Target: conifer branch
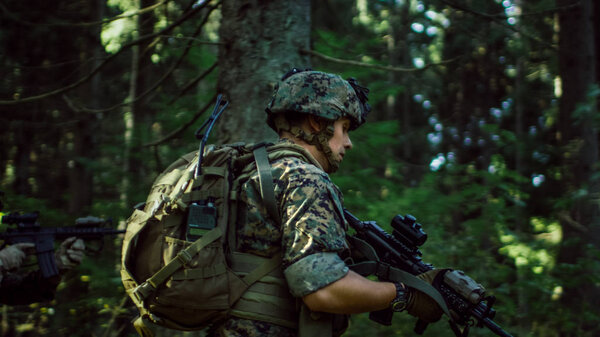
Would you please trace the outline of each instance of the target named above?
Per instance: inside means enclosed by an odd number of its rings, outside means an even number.
[[[357,61],[340,59],[336,58],[311,50],[301,49],[300,52],[302,54],[315,56],[324,60],[337,63],[357,66],[370,68],[387,71],[398,72],[413,72],[422,71],[430,67],[439,66],[454,62],[462,56],[460,56],[447,60],[437,63],[432,63],[428,64],[421,68],[407,68],[366,63]]]

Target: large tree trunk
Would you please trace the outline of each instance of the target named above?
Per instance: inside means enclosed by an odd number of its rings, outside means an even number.
[[[229,100],[230,104],[218,126],[219,141],[224,142],[272,140],[277,137],[265,123],[266,115],[264,110],[272,94],[275,85],[282,75],[293,67],[303,68],[310,67],[309,57],[301,55],[300,49],[309,49],[310,41],[310,0],[290,1],[263,1],[231,0],[222,2],[222,17],[220,31],[221,46],[219,54],[219,77],[216,89]]]
[[[98,121],[96,115],[76,110],[74,119],[78,121],[72,131],[73,135],[73,149],[69,163],[69,184],[70,196],[67,209],[70,214],[81,215],[89,214],[92,205],[93,185],[93,171],[89,164],[95,160],[98,153],[96,140],[97,136]],[[79,37],[76,44],[79,48],[74,49],[74,54],[78,54],[83,64],[92,57],[93,61],[90,68],[94,68],[99,65],[103,52],[103,48],[100,40],[101,26],[97,26]],[[101,96],[100,88],[101,82],[101,74],[96,74],[92,80],[78,88],[77,93],[80,101],[85,102],[93,108],[99,108]],[[88,20],[93,22],[102,20],[104,9],[104,2],[99,0],[81,3],[81,14]],[[92,69],[82,67],[81,72],[82,77]]]
[[[151,163],[149,159],[153,157],[148,150],[142,146],[152,138],[151,126],[155,113],[147,103],[146,99],[138,99],[154,82],[153,70],[155,70],[151,61],[152,49],[152,40],[147,40],[132,47],[132,55],[129,96],[131,102],[128,106],[129,111],[125,111],[125,163],[121,197],[124,206],[130,207],[137,202],[145,199],[144,195],[147,191],[142,186],[147,186],[147,179],[156,175],[150,173],[149,167]],[[156,20],[153,12],[146,12],[137,16],[137,37],[153,34]],[[153,4],[151,0],[138,0],[138,8],[145,8]]]
[[[596,178],[598,159],[598,132],[594,122],[597,117],[597,101],[588,99],[587,95],[592,85],[597,82],[596,73],[598,58],[595,47],[594,27],[598,24],[594,21],[593,0],[560,0],[556,2],[560,8],[576,4],[559,13],[560,30],[559,37],[559,69],[562,82],[562,93],[558,123],[563,151],[563,190],[566,196],[572,196],[570,208],[562,214],[563,239],[558,258],[559,266],[576,265],[587,259],[593,259],[591,249],[599,249],[600,209],[596,199],[600,189]],[[597,322],[586,321],[586,312],[593,310],[600,299],[600,288],[582,275],[568,275],[568,280],[563,281],[563,295],[561,301],[565,307],[575,311],[568,316],[574,321],[569,328],[561,326],[561,336],[580,336],[589,331],[599,332]],[[587,109],[580,109],[583,104]],[[591,273],[595,271],[582,271]]]

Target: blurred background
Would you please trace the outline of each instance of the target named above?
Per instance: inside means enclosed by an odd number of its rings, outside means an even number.
[[[430,237],[422,249],[424,260],[437,266],[464,270],[497,297],[495,321],[516,336],[600,336],[600,232],[599,155],[600,2],[592,0],[328,0],[318,1],[102,0],[3,0],[0,4],[0,181],[5,213],[40,211],[40,223],[51,226],[72,225],[77,217],[90,215],[112,219],[123,227],[135,204],[144,201],[155,176],[178,157],[199,147],[193,133],[211,112],[218,92],[231,101],[209,141],[213,143],[271,141],[277,136],[266,126],[264,109],[279,78],[292,67],[315,69],[354,78],[371,89],[369,101],[373,108],[366,124],[351,135],[354,145],[334,179],[344,193],[346,207],[363,220],[375,220],[386,229],[395,214],[414,214]],[[130,322],[137,313],[124,291],[119,277],[120,241],[107,239],[102,252],[86,258],[81,266],[64,277],[54,301],[23,306],[2,306],[1,327],[4,336],[136,336]],[[353,316],[346,336],[413,336],[414,318],[399,313],[390,327],[377,326],[364,315]],[[423,336],[453,336],[444,321],[431,325]],[[471,336],[493,336],[487,329],[471,329]],[[202,334],[165,332],[164,336],[189,336]]]

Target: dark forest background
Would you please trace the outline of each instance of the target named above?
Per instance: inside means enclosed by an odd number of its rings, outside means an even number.
[[[0,2],[0,190],[4,191],[4,211],[39,212],[42,225],[71,225],[77,217],[91,215],[113,219],[122,228],[134,205],[144,200],[154,176],[179,156],[198,148],[194,133],[211,110],[218,92],[231,101],[209,142],[274,140],[275,134],[266,127],[264,108],[279,77],[292,67],[310,68],[354,77],[371,89],[370,100],[373,110],[366,125],[350,135],[355,145],[334,179],[344,192],[346,206],[362,219],[373,219],[387,229],[394,214],[414,214],[430,236],[423,248],[424,260],[438,266],[464,270],[498,298],[496,321],[516,336],[600,336],[600,185],[599,156],[600,2],[592,0],[329,0],[320,1],[102,0],[75,1],[5,0]],[[137,312],[125,294],[119,276],[120,242],[107,239],[101,253],[88,256],[80,267],[64,277],[53,302],[1,308],[1,331],[5,336],[136,336],[130,322]],[[400,313],[391,327],[378,326],[363,315],[354,316],[346,336],[411,336],[415,319]],[[443,321],[429,327],[424,336],[453,336]],[[471,336],[493,336],[485,329],[471,329]],[[165,332],[165,336],[197,334]]]

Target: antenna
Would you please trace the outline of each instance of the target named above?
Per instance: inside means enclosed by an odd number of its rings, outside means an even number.
[[[217,100],[215,106],[211,115],[202,125],[195,133],[196,138],[201,140],[199,150],[198,161],[195,172],[194,177],[195,178],[202,174],[201,164],[202,164],[204,148],[210,133],[215,123],[230,102],[222,99],[222,94],[217,95]],[[203,134],[202,132],[206,126],[207,128]]]

